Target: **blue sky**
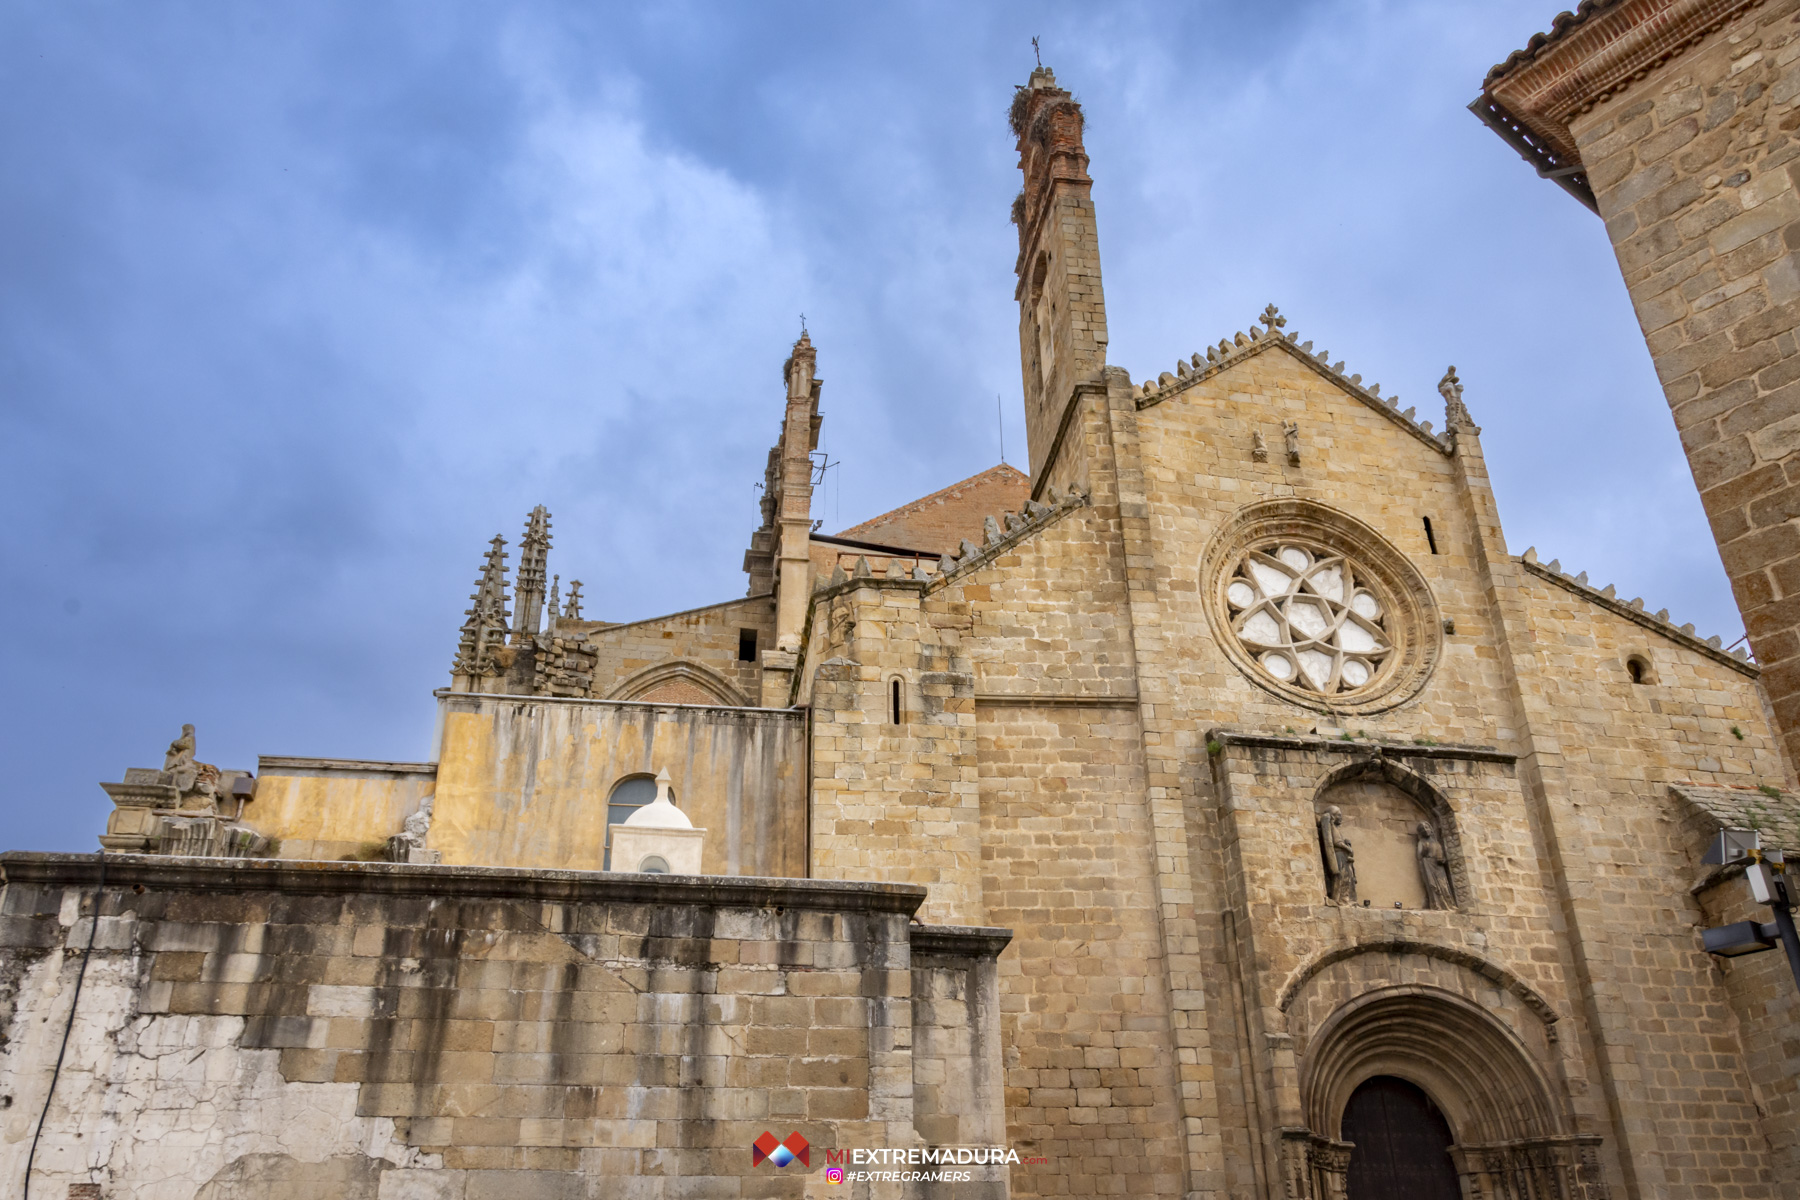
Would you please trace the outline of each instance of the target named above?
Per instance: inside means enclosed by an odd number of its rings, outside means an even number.
[[[1005,106],[1032,66],[1030,37],[1086,108],[1114,360],[1141,379],[1243,327],[1273,300],[1299,333],[1441,423],[1435,380],[1456,362],[1483,437],[1508,537],[1730,641],[1742,630],[1600,221],[1532,171],[1464,110],[1486,70],[1555,15],[1542,1],[1305,4],[593,4],[11,5],[0,15],[0,413],[0,604],[13,636],[0,732],[9,781],[0,799],[4,848],[92,850],[110,804],[95,782],[153,764],[184,721],[197,724],[202,760],[251,768],[258,753],[411,760],[427,756],[435,705],[485,543],[542,502],[555,514],[554,572],[586,581],[588,615],[625,620],[741,595],[741,558],[781,404],[780,366],[804,310],[820,351],[826,448],[842,464],[814,513],[838,529],[993,464],[999,394],[1015,462],[1023,447],[1008,205],[1019,187]]]

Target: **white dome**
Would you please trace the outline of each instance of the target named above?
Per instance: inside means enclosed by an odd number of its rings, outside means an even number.
[[[692,821],[671,802],[669,788],[669,775],[664,768],[656,776],[657,794],[652,802],[640,808],[622,823],[627,826],[640,828],[693,829]]]

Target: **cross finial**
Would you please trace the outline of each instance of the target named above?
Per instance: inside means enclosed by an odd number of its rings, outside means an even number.
[[[1036,64],[1039,69],[1042,69],[1041,51],[1039,43],[1039,37],[1033,36],[1031,40],[1033,47],[1036,60]]]
[[[1271,333],[1287,324],[1286,318],[1280,315],[1276,306],[1270,302],[1259,318]]]
[[[802,333],[804,336],[807,332],[807,324],[804,312],[799,313],[802,326]]]

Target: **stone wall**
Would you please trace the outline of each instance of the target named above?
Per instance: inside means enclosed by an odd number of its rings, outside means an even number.
[[[935,628],[922,603],[922,583],[852,579],[816,594],[807,655],[815,766],[812,837],[814,872],[818,877],[915,882],[930,889],[924,911],[932,920],[982,925],[980,808],[977,778],[972,675],[954,640]],[[891,683],[902,685],[903,711],[900,723],[890,721]]]
[[[1715,960],[1712,969],[1724,983],[1745,1075],[1744,1098],[1763,1114],[1769,1161],[1782,1200],[1800,1200],[1800,1041],[1793,1034],[1800,1021],[1800,992],[1781,948],[1749,956]],[[1695,888],[1705,926],[1710,927],[1742,921],[1766,922],[1772,917],[1769,908],[1754,903],[1739,870],[1715,873]]]
[[[756,631],[756,654],[774,645],[774,602],[765,595],[645,620],[603,627],[564,620],[557,628],[564,636],[585,631],[587,643],[597,650],[592,695],[621,700],[657,700],[676,703],[757,705],[760,701],[760,665],[739,659],[741,631]]]
[[[302,866],[109,856],[103,886],[94,858],[16,853],[0,856],[0,1080],[5,1080],[0,1186],[16,1194],[79,976],[80,1002],[33,1170],[33,1194],[60,1197],[79,1184],[136,1200],[242,1197],[453,1198],[797,1196],[821,1182],[827,1151],[853,1147],[988,1144],[1000,1126],[993,961],[1006,931],[908,927],[920,889],[879,885],[717,880],[700,883],[572,873],[360,864]],[[811,1166],[752,1165],[751,1144],[765,1131],[809,1141]],[[980,1168],[962,1195],[1005,1196],[1004,1177]],[[869,1189],[871,1197],[927,1194],[892,1184]]]
[[[802,712],[440,693],[442,733],[434,813],[427,845],[453,864],[594,870],[602,864],[609,796],[620,780],[668,769],[677,803],[697,828],[706,829],[702,860],[705,874],[799,877],[807,874],[807,716]]]
[[[348,857],[379,858],[387,837],[400,832],[402,825],[436,789],[436,763],[395,763],[261,756],[254,799],[245,806],[243,821],[263,836],[280,841],[274,852],[282,858],[335,860]]]
[[[1790,520],[1800,509],[1800,247],[1800,30],[1795,2],[1633,5],[1576,24],[1574,33],[1495,70],[1488,93],[1509,99],[1523,117],[1576,148],[1615,251],[1703,500],[1792,760],[1800,758],[1800,534]]]

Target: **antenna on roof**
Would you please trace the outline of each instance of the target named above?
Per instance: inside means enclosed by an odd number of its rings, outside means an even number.
[[[1005,465],[1006,459],[1004,445],[1004,429],[1003,408],[1000,394],[996,393],[997,418],[999,429],[1001,463]]]
[[[1031,40],[1033,46],[1038,68],[1042,69],[1041,52],[1039,45],[1039,37],[1033,36]]]

